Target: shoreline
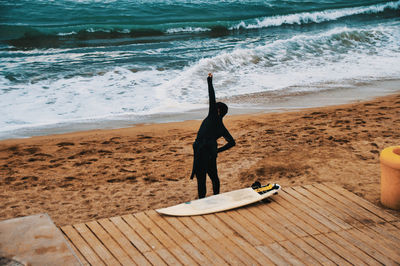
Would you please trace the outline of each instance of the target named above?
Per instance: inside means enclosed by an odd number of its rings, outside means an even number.
[[[352,87],[346,86],[314,92],[300,93],[301,92],[283,94],[279,92],[265,92],[248,94],[218,99],[228,104],[229,108],[228,116],[235,115],[239,115],[269,113],[275,113],[305,110],[311,108],[321,108],[338,105],[355,103],[362,101],[367,101],[376,98],[398,93],[400,90],[400,80],[395,79],[393,80],[384,80],[358,84]],[[207,114],[207,108],[191,110],[179,113],[165,113],[150,115],[139,116],[133,115],[120,116],[112,119],[97,120],[95,119],[91,122],[69,122],[41,126],[21,128],[19,129],[0,132],[0,141],[12,139],[20,139],[29,138],[37,136],[46,136],[84,131],[99,130],[121,129],[143,124],[157,124],[195,120],[202,120]]]
[[[164,207],[195,199],[197,195],[196,181],[189,179],[192,161],[192,145],[201,120],[137,125],[129,128],[83,131],[70,133],[0,141],[0,166],[2,207],[0,211],[0,220],[33,214],[47,212],[58,226]],[[386,147],[400,144],[400,92],[370,100],[332,106],[318,107],[282,112],[233,115],[225,117],[224,123],[237,142],[237,146],[219,155],[218,164],[221,183],[221,193],[249,186],[257,179],[262,183],[275,182],[285,187],[324,182],[333,182],[378,205],[380,189],[379,153]],[[211,195],[211,182],[207,179],[207,195]],[[400,217],[400,211],[391,212]]]

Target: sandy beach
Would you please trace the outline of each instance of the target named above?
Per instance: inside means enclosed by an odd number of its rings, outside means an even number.
[[[192,163],[192,144],[201,121],[193,120],[184,122],[138,125],[130,128],[110,130],[101,130],[0,141],[0,195],[1,201],[0,220],[45,212],[60,226],[164,207],[195,199],[197,195],[197,181],[189,179]],[[219,154],[218,163],[222,192],[250,186],[256,179],[263,183],[274,182],[287,186],[326,182],[334,182],[379,206],[380,186],[379,152],[386,147],[400,144],[400,93],[371,100],[336,106],[306,109],[298,111],[227,116],[224,121],[226,126],[236,140],[237,146],[226,152]],[[207,180],[207,194],[211,196],[211,182]],[[399,216],[400,212],[390,211]]]

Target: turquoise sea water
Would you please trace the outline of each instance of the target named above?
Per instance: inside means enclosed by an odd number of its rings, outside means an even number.
[[[217,97],[231,97],[259,92],[283,95],[295,95],[299,93],[314,93],[375,81],[400,79],[400,1],[357,1],[337,0],[285,1],[223,1],[199,0],[195,1],[61,0],[25,0],[11,1],[0,0],[0,138],[17,136],[20,130],[32,135],[39,128],[72,125],[85,122],[112,121],[120,119],[143,122],[148,114],[181,113],[206,106],[207,96],[205,76],[213,71]]]

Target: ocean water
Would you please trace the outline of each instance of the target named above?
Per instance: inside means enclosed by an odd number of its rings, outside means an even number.
[[[206,77],[208,72],[213,72],[217,97],[226,99],[256,93],[269,93],[281,96],[318,93],[322,91],[358,87],[360,96],[364,93],[362,84],[379,81],[400,79],[400,1],[344,0],[264,0],[223,1],[201,0],[186,1],[142,0],[0,0],[0,139],[41,134],[55,128],[72,129],[81,124],[90,124],[94,127],[102,127],[108,123],[118,127],[118,121],[143,122],[151,115],[179,114],[207,107]],[[232,106],[241,106],[236,102]]]

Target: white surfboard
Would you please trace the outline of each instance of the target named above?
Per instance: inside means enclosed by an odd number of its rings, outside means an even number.
[[[158,213],[173,216],[188,216],[208,214],[233,209],[254,203],[269,197],[278,192],[281,188],[281,186],[277,184],[269,184],[269,185],[256,189],[251,188],[246,188],[233,191],[211,196],[204,198],[187,202],[173,206],[156,210]]]

